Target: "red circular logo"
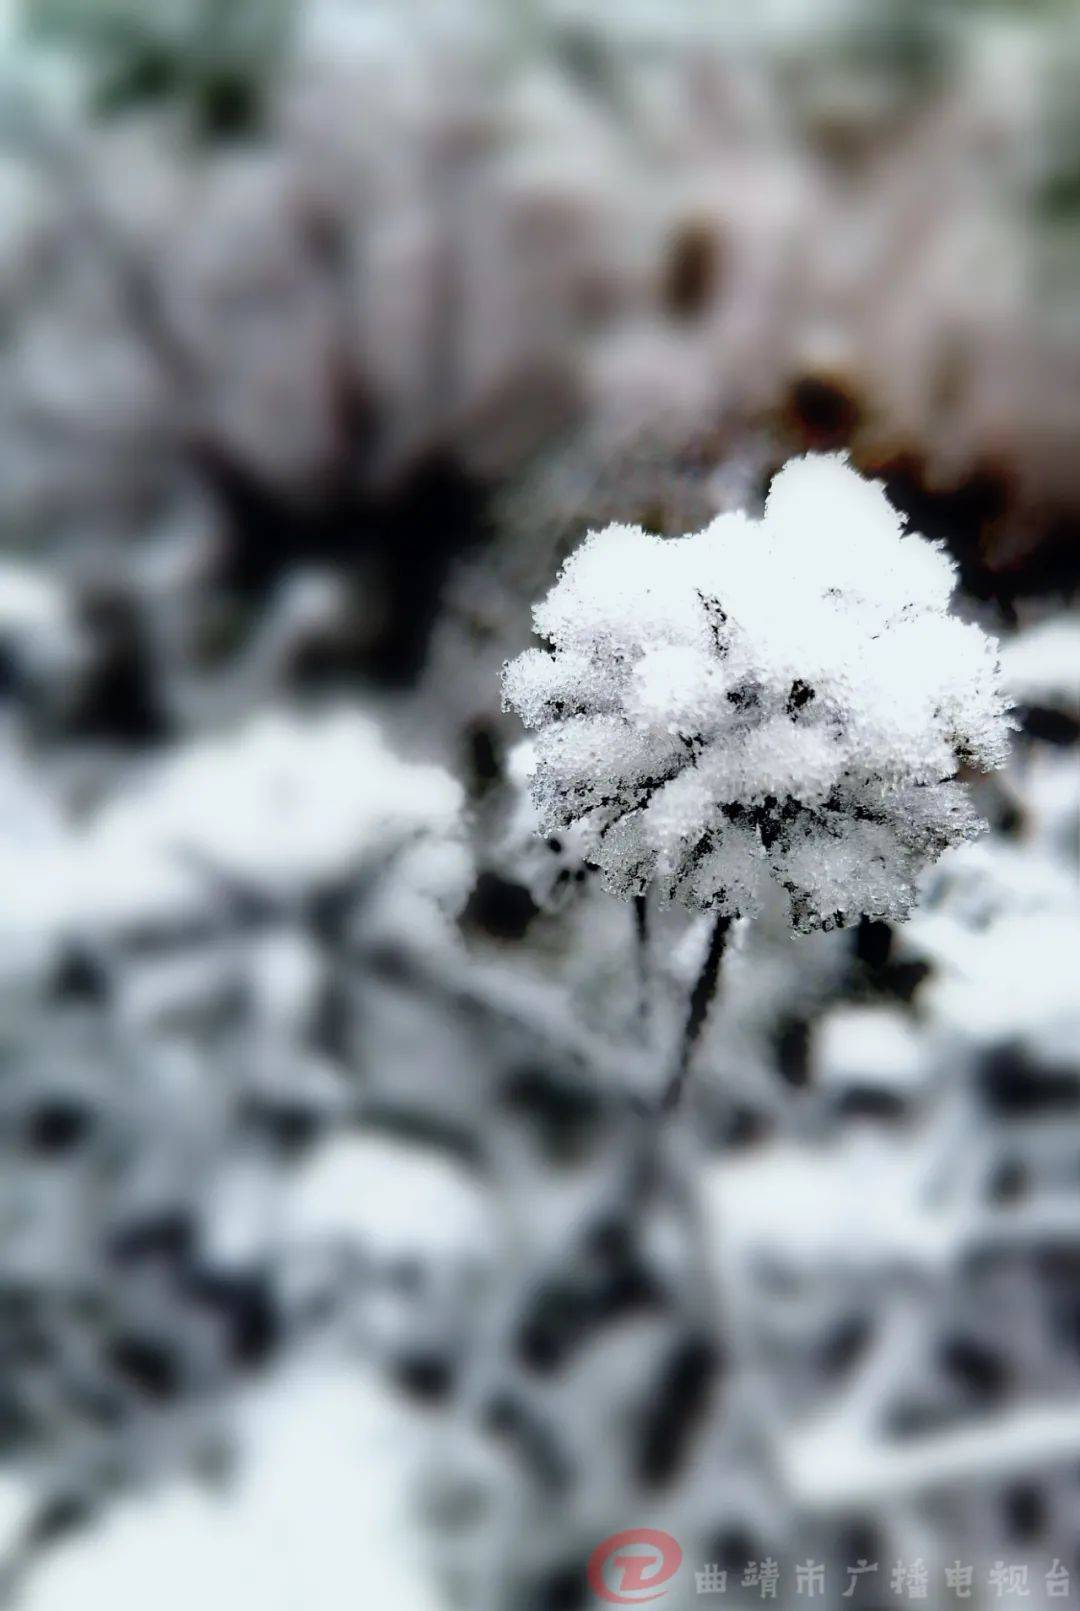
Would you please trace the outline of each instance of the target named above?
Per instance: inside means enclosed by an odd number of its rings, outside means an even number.
[[[587,1573],[590,1587],[601,1600],[616,1605],[634,1605],[660,1598],[682,1563],[682,1549],[669,1533],[649,1528],[634,1528],[609,1536],[600,1543],[589,1558]]]

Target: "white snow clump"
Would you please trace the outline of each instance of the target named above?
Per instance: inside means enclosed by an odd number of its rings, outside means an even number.
[[[504,668],[504,699],[537,734],[532,789],[543,834],[581,827],[608,890],[623,897],[655,889],[661,900],[730,916],[754,913],[767,879],[785,891],[797,930],[838,927],[867,916],[898,918],[911,908],[918,873],[945,850],[983,827],[956,776],[961,767],[992,770],[1005,759],[1007,728],[994,640],[948,613],[955,568],[941,546],[909,533],[879,484],[862,479],[840,456],[810,455],[789,462],[774,478],[761,521],[725,513],[698,534],[668,540],[622,524],[588,534],[534,613],[534,627],[548,647],[529,649]]]

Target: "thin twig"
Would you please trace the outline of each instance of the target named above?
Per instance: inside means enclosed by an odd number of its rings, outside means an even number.
[[[649,945],[647,898],[643,893],[633,897],[638,968],[639,1002],[639,1020],[643,1029],[647,1027],[649,1019]]]
[[[710,934],[708,948],[701,970],[691,995],[687,1017],[680,1043],[675,1069],[662,1099],[661,1105],[663,1112],[669,1112],[678,1106],[687,1078],[693,1052],[705,1024],[710,1006],[715,996],[721,964],[733,918],[727,914],[716,918]]]

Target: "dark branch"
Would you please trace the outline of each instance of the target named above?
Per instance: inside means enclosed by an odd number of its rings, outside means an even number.
[[[679,1103],[686,1081],[693,1052],[704,1027],[710,1006],[715,996],[720,968],[733,918],[729,914],[716,917],[710,936],[707,953],[691,996],[675,1069],[662,1099],[662,1111],[672,1111]]]

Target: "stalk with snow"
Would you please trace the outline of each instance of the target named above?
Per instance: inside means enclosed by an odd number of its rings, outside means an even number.
[[[879,485],[863,479],[839,456],[809,456],[791,461],[774,478],[761,521],[727,513],[696,534],[668,540],[619,524],[588,535],[533,613],[542,644],[511,661],[504,670],[504,699],[536,733],[532,793],[544,835],[576,826],[609,891],[626,899],[652,893],[660,905],[676,902],[719,919],[695,990],[667,1096],[677,1100],[715,988],[722,939],[736,918],[753,916],[770,881],[782,889],[795,930],[829,929],[869,918],[903,918],[914,901],[918,876],[940,853],[983,828],[958,776],[962,768],[995,769],[1005,758],[1006,726],[994,644],[980,629],[949,614],[955,567],[941,546],[909,533]]]

